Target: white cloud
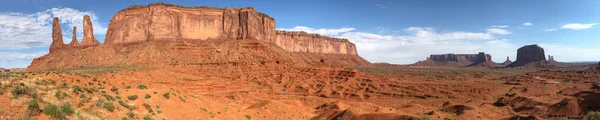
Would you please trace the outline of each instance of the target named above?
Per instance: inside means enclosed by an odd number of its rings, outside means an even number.
[[[485,30],[488,32],[486,33],[495,34],[504,35],[508,34],[512,34],[513,33],[509,31],[509,30],[497,28],[492,28]]]
[[[329,36],[333,36],[337,35],[341,33],[348,32],[355,30],[355,28],[346,28],[346,27],[338,29],[315,29],[303,26],[296,26],[296,27],[288,29],[282,28],[278,28],[278,30],[295,31],[304,31],[308,33],[314,33]]]
[[[482,32],[468,32],[462,31],[446,32],[442,33],[438,32],[433,28],[421,27],[411,27],[403,30],[410,35],[383,35],[366,32],[357,32],[353,31],[339,32],[339,35],[329,35],[335,37],[347,38],[352,42],[356,44],[359,54],[366,59],[372,62],[385,62],[401,64],[410,64],[418,61],[423,60],[431,54],[457,53],[462,53],[475,54],[479,52],[485,52],[497,57],[496,60],[501,62],[505,60],[505,56],[510,56],[514,58],[516,47],[508,43],[506,39],[497,39],[494,33]],[[314,30],[313,28],[301,27],[305,29]]]
[[[495,60],[499,61],[503,61],[505,56],[510,56],[514,57],[512,51],[516,51],[516,47],[508,43],[506,39],[495,39],[494,34],[484,33],[463,32],[437,33],[431,28],[412,27],[405,30],[412,35],[404,36],[382,35],[364,32],[348,32],[341,35],[338,37],[346,38],[357,45],[357,48],[360,55],[371,62],[385,62],[401,64],[411,64],[418,61],[423,60],[431,54],[459,53],[474,54],[482,51],[497,57]]]
[[[587,48],[576,46],[565,45],[549,44],[539,44],[540,46],[544,48],[546,55],[550,55],[554,56],[555,60],[560,61],[574,62],[575,61],[599,61],[600,59],[600,49],[596,48]]]
[[[91,12],[84,12],[69,8],[52,8],[39,12],[30,14],[16,13],[12,12],[8,13],[0,13],[0,44],[0,49],[20,49],[37,47],[48,46],[51,42],[52,30],[52,17],[59,17],[64,38],[70,38],[72,33],[70,32],[73,26],[78,26],[78,34],[82,34],[83,18],[84,15],[90,15],[92,22],[94,25],[94,34],[103,35],[106,31],[106,27],[100,26],[95,14]],[[70,39],[65,39],[64,42],[70,42]]]
[[[572,23],[570,24],[566,24],[562,26],[561,25],[561,29],[565,29],[580,30],[587,29],[592,27],[598,23],[585,24],[577,23]]]
[[[532,26],[534,24],[530,22],[526,22],[521,25],[526,26]]]
[[[1,57],[0,58],[0,62],[8,62],[20,60],[29,60],[29,61],[33,59],[46,54],[46,52],[28,53],[14,53],[4,52],[0,52],[0,56],[3,56]]]
[[[550,31],[554,31],[558,29],[552,29],[554,28],[550,29],[544,29],[543,31],[549,32]]]
[[[387,7],[385,5],[381,4],[376,4],[375,6],[381,9],[386,9]]]
[[[493,28],[507,28],[510,26],[508,25],[494,25],[489,27]]]
[[[374,33],[353,31],[342,32],[338,35],[333,37],[347,38],[356,45],[360,56],[372,62],[386,62],[398,64],[411,64],[423,60],[431,54],[443,54],[447,53],[466,54],[475,54],[482,52],[492,55],[492,59],[496,62],[504,62],[507,55],[514,61],[516,57],[517,48],[524,46],[522,45],[513,44],[510,40],[500,38],[500,34],[494,34],[486,32],[469,32],[459,31],[439,33],[432,28],[415,27],[411,27],[404,30],[409,35],[383,35]],[[553,55],[557,61],[587,61],[600,60],[600,49],[588,48],[582,48],[575,46],[570,46],[551,44],[538,44],[545,49],[547,55]]]

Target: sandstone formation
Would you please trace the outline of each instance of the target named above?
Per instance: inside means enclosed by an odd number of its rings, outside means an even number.
[[[81,44],[81,46],[87,46],[98,45],[101,43],[97,40],[96,40],[93,34],[93,26],[90,19],[90,16],[86,15],[84,17],[84,22],[83,20],[84,26],[83,24],[84,35]]]
[[[9,68],[8,71],[11,72],[25,72],[25,68]]]
[[[274,19],[265,14],[257,12],[252,7],[244,8],[225,8],[203,7],[185,7],[160,3],[156,3],[146,6],[132,6],[119,12],[111,19],[106,36],[105,44],[118,44],[133,43],[147,41],[164,41],[187,40],[204,40],[227,39],[250,39],[272,41],[275,37],[275,24]]]
[[[470,67],[497,67],[497,64],[495,63],[491,60],[491,56],[489,55],[487,55],[483,52],[479,52],[477,55],[477,59],[473,61],[475,62],[469,65],[466,66]]]
[[[346,39],[334,38],[318,35],[320,34],[311,34],[304,32],[279,31],[277,32],[277,38],[272,42],[281,47],[285,50],[292,52],[299,52],[316,53],[335,54],[339,54],[358,55],[356,50],[356,46],[352,43]]]
[[[539,46],[536,44],[532,45],[527,45],[522,47],[517,50],[517,57],[516,61],[505,67],[553,67],[556,65],[554,65],[550,62],[546,60],[545,56],[544,49]]]
[[[5,72],[9,72],[9,70],[4,68],[0,68],[0,73]]]
[[[64,45],[63,41],[62,30],[60,26],[59,20],[60,19],[56,17],[54,18],[53,19],[52,36],[52,42],[50,46],[50,50],[48,51],[52,52],[63,47]]]
[[[185,7],[160,3],[154,3],[147,6],[132,6],[120,11],[111,19],[104,44],[100,44],[94,37],[92,26],[89,16],[84,16],[84,36],[82,42],[77,45],[68,46],[75,49],[62,49],[57,52],[34,59],[28,70],[48,70],[96,67],[131,66],[139,65],[146,66],[169,66],[207,64],[226,64],[244,65],[265,64],[270,61],[279,64],[292,64],[300,66],[323,64],[351,66],[358,65],[366,65],[370,63],[358,55],[354,44],[345,39],[334,38],[303,32],[296,32],[276,31],[274,19],[265,14],[257,12],[252,7],[244,8]]]
[[[76,26],[73,26],[72,35],[72,40],[69,44],[69,46],[79,46],[79,45],[76,35]]]
[[[491,60],[491,55],[481,52],[477,54],[446,54],[430,55],[426,60],[417,62],[418,63],[416,63],[412,65],[419,66],[455,66],[459,67],[470,66],[479,66],[483,65],[483,67],[495,67],[495,65],[491,65],[488,63],[493,63]]]
[[[512,63],[512,62],[509,58],[509,56],[508,55],[506,61],[502,62],[504,63],[501,63],[502,66],[506,66]]]

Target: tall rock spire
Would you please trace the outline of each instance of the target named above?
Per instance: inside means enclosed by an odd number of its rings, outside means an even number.
[[[78,46],[79,43],[78,42],[76,35],[76,26],[73,26],[72,35],[72,40],[69,45],[72,46]]]
[[[99,45],[100,43],[94,38],[93,33],[93,27],[92,23],[90,19],[90,16],[86,15],[84,17],[84,26],[83,24],[84,35],[81,44],[82,46],[95,45]]]
[[[62,32],[62,30],[60,26],[59,19],[58,17],[54,17],[53,19],[52,36],[52,42],[50,46],[50,52],[52,52],[64,46]]]

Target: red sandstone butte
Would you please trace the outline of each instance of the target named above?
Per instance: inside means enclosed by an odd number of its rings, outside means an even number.
[[[72,40],[69,44],[69,46],[73,47],[78,46],[79,46],[79,45],[76,35],[76,26],[73,26],[72,35]]]
[[[96,40],[93,34],[93,26],[90,19],[90,16],[86,15],[84,17],[84,22],[83,20],[84,26],[83,24],[84,35],[81,43],[81,47],[82,46],[99,45],[101,43],[97,40]]]
[[[52,52],[65,46],[63,42],[62,30],[60,26],[59,20],[60,19],[56,17],[54,18],[53,18],[52,35],[52,43],[51,43],[49,51]]]
[[[132,6],[118,12],[111,20],[108,27],[105,44],[116,44],[131,43],[147,41],[164,41],[187,40],[203,40],[226,39],[250,39],[270,41],[275,39],[275,24],[274,19],[265,14],[257,12],[252,7],[244,8],[225,8],[203,7],[185,7],[174,5],[159,3],[154,3],[147,6]]]

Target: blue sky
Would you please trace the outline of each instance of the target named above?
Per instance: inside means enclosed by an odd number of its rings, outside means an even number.
[[[347,38],[357,45],[359,54],[371,62],[385,62],[403,64],[413,63],[424,59],[431,54],[456,53],[470,53],[485,52],[491,54],[495,62],[503,62],[509,55],[514,62],[517,48],[529,44],[538,44],[546,49],[546,54],[553,55],[557,61],[600,61],[600,48],[596,47],[600,42],[600,30],[597,25],[600,21],[600,1],[594,0],[434,0],[400,0],[378,1],[338,0],[290,1],[272,0],[268,1],[216,0],[160,0],[165,3],[190,6],[241,7],[253,6],[256,10],[267,14],[276,20],[277,28],[282,30],[303,31],[322,34],[329,36]],[[106,27],[111,17],[118,11],[131,5],[145,5],[159,1],[125,0],[109,0],[97,1],[75,0],[29,0],[15,1],[3,0],[0,6],[0,43],[0,67],[10,68],[15,67],[27,67],[33,58],[46,54],[51,40],[51,17],[60,16],[65,42],[70,41],[71,26],[78,26],[78,38],[81,42],[81,16],[87,14],[92,16],[96,38],[103,42]]]

